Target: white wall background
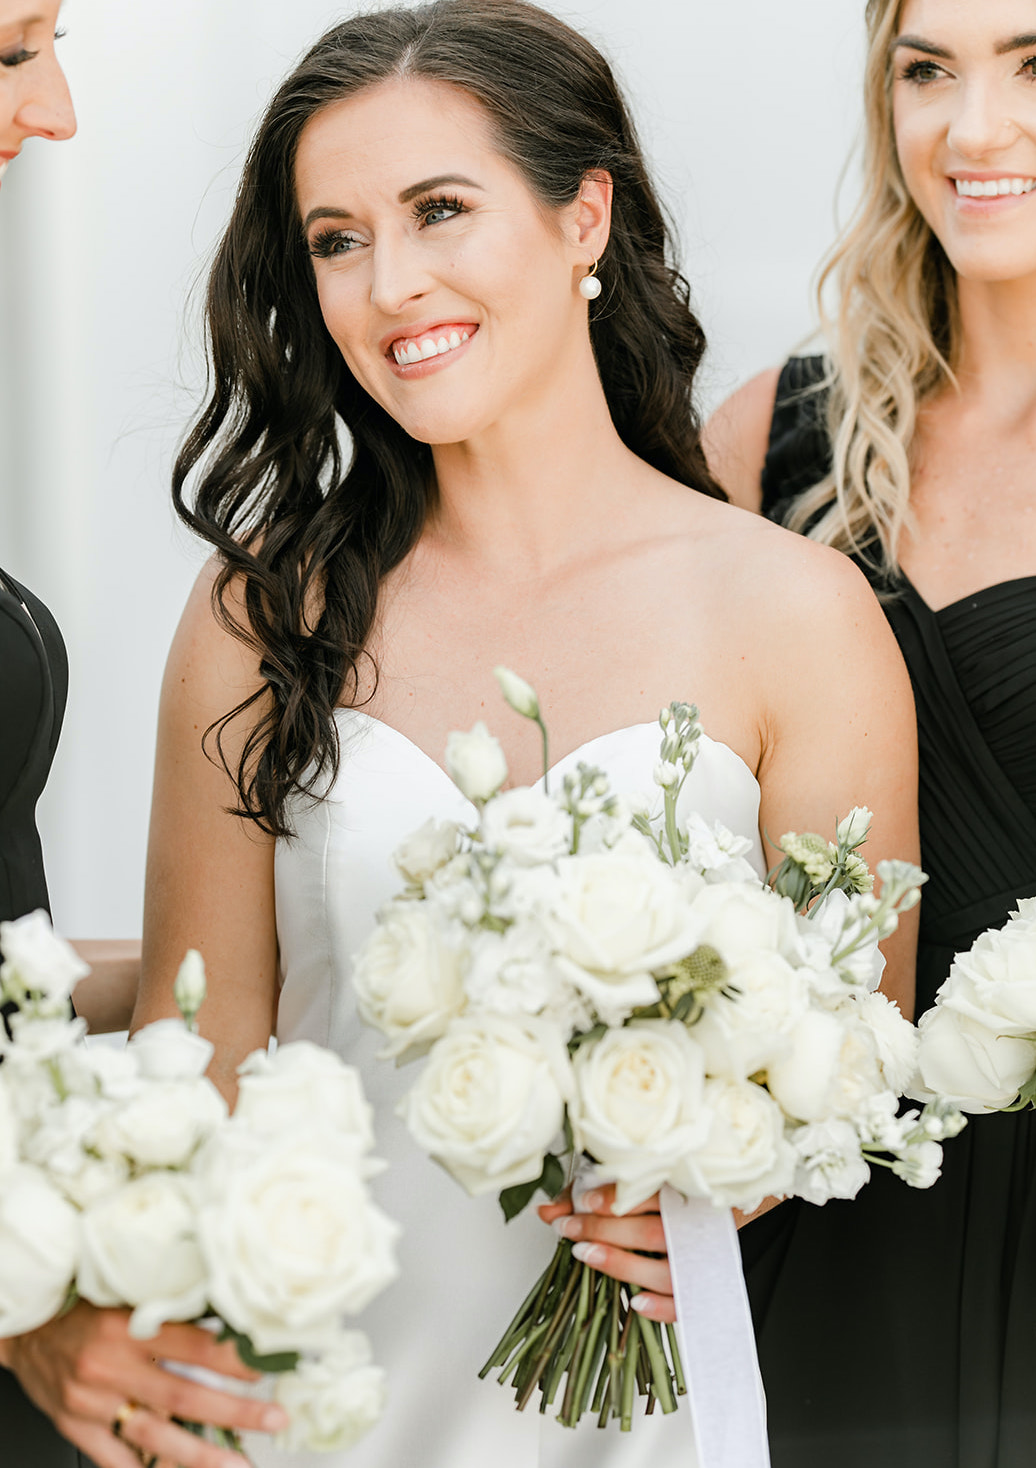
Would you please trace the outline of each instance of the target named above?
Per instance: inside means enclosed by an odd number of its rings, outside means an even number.
[[[273,85],[324,28],[356,6],[324,0],[66,0],[61,52],[77,104],[80,134],[59,148],[33,140],[6,175],[0,200],[0,563],[43,595],[62,623],[73,676],[62,746],[41,812],[56,922],[70,936],[128,936],[139,932],[155,715],[162,663],[181,606],[204,553],[174,521],[167,488],[174,447],[200,394],[199,314],[188,302],[229,208],[248,133]],[[682,234],[684,263],[713,347],[702,385],[705,403],[714,403],[755,370],[781,359],[811,328],[810,278],[834,231],[836,186],[857,127],[863,0],[551,0],[554,9],[602,44],[627,84],[650,158]]]

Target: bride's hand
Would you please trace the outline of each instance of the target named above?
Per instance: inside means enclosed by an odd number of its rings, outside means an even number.
[[[287,1425],[287,1416],[279,1406],[211,1389],[161,1368],[156,1357],[182,1363],[251,1382],[258,1377],[242,1365],[232,1342],[218,1343],[210,1333],[190,1325],[166,1324],[153,1339],[138,1341],[128,1334],[128,1311],[96,1308],[81,1301],[71,1311],[36,1330],[3,1342],[2,1358],[35,1403],[50,1416],[58,1430],[101,1468],[138,1468],[142,1460],[191,1468],[243,1468],[241,1456],[203,1441],[170,1421],[173,1417],[241,1430],[276,1432]]]
[[[617,1279],[640,1287],[640,1292],[634,1296],[634,1305],[639,1313],[654,1321],[673,1323],[677,1319],[658,1193],[622,1217],[612,1215],[616,1187],[610,1184],[589,1190],[582,1198],[582,1212],[574,1212],[568,1190],[554,1202],[538,1206],[539,1216],[563,1237],[583,1245],[577,1254],[585,1263]]]

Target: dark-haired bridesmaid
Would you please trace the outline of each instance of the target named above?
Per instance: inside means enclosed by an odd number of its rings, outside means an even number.
[[[717,413],[709,432],[710,464],[734,500],[855,557],[879,593],[912,675],[919,725],[922,862],[931,877],[922,901],[917,981],[917,1012],[929,1007],[955,953],[1004,920],[1018,898],[1036,893],[1036,54],[1036,4],[1029,0],[869,0],[865,172],[863,203],[824,272],[840,289],[825,357],[798,358],[748,384]],[[832,1203],[820,1211],[789,1204],[744,1230],[776,1468],[920,1468],[1032,1468],[1036,1446],[1036,1114],[979,1117],[946,1149],[944,1179],[928,1194],[891,1186],[879,1177],[851,1207]]]

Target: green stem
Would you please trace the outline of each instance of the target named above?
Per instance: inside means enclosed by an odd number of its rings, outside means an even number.
[[[669,1348],[669,1354],[672,1365],[678,1395],[686,1395],[686,1384],[683,1372],[681,1351],[675,1326],[670,1323],[666,1323],[666,1332]]]
[[[677,1409],[669,1364],[662,1345],[660,1327],[654,1322],[644,1319],[635,1311],[630,1311],[636,1318],[636,1328],[643,1342],[649,1367],[651,1385],[664,1413],[671,1413]]]
[[[545,795],[549,793],[549,775],[550,767],[549,762],[548,731],[542,715],[538,714],[536,720],[541,732],[542,740],[543,773],[544,791]]]

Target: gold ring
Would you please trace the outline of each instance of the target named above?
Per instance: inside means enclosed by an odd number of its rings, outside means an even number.
[[[117,1438],[121,1438],[125,1427],[131,1418],[139,1409],[139,1404],[128,1399],[118,1410],[111,1422],[111,1433]]]

